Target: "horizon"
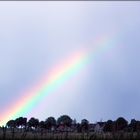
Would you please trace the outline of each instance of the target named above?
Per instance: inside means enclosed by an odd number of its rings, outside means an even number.
[[[28,120],[26,120],[27,122],[25,123],[29,124],[28,123],[32,118],[36,120],[38,120],[39,123],[43,121],[44,122],[48,120],[50,118],[54,118],[56,122],[57,125],[58,118],[59,119],[63,117],[61,116],[66,116],[70,117],[70,118],[72,121],[72,125],[74,121],[76,124],[81,124],[83,120],[86,120],[88,123],[89,124],[106,123],[109,121],[112,121],[113,123],[117,121],[118,119],[122,119],[126,121],[128,123],[128,127],[132,122],[131,121],[135,120],[136,122],[140,122],[140,120],[134,119],[136,118],[131,118],[131,120],[128,120],[122,116],[117,116],[119,117],[113,120],[111,119],[106,120],[102,120],[91,122],[87,119],[85,118],[83,118],[79,121],[78,122],[76,118],[71,118],[72,117],[66,114],[62,114],[64,115],[60,115],[57,119],[55,116],[50,116],[44,119],[45,120],[40,120],[40,119],[33,116],[30,118],[29,118],[22,116],[19,117],[14,119],[8,120],[6,124],[4,125],[0,125],[0,127],[7,126],[7,123],[10,121],[15,121],[16,122],[19,118],[26,119]]]

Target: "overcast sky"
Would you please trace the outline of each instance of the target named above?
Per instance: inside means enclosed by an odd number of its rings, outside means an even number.
[[[121,115],[127,119],[135,118],[139,120],[140,116],[139,106],[140,96],[140,15],[140,2],[116,2],[109,2],[103,1],[99,2],[93,1],[85,1],[79,2],[74,1],[34,2],[36,1],[28,2],[23,1],[17,2],[6,2],[0,2],[0,113],[10,109],[11,104],[16,103],[22,95],[27,93],[22,92],[34,86],[44,74],[47,75],[50,70],[71,55],[72,53],[87,47],[91,48],[96,46],[89,45],[92,40],[96,41],[97,36],[101,38],[106,34],[113,43],[113,47],[98,55],[94,58],[69,81],[47,97],[31,110],[30,114],[25,114],[29,117],[33,116],[43,120],[49,116],[58,117],[63,114],[67,114],[79,121],[84,118],[86,118],[90,121],[94,122],[100,120],[115,119]]]

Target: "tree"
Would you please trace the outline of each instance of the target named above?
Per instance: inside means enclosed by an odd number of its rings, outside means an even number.
[[[140,132],[140,121],[137,121],[137,123],[136,127],[137,125],[136,129],[139,134]]]
[[[116,130],[119,131],[119,130],[123,130],[128,126],[128,122],[122,117],[120,117],[116,120],[115,125],[116,123]]]
[[[27,118],[25,116],[22,120],[22,127],[23,125],[26,129],[27,123]]]
[[[129,125],[130,130],[133,132],[137,131],[137,121],[135,119],[131,119],[131,121]]]
[[[45,122],[45,125],[47,129],[53,129],[51,128],[56,126],[56,121],[54,117],[48,117]]]
[[[6,125],[8,127],[13,131],[11,131],[12,133],[12,139],[14,139],[15,135],[15,130],[16,124],[15,120],[9,120]]]
[[[88,131],[89,125],[89,121],[85,119],[81,120],[81,127],[83,131]]]
[[[57,121],[57,123],[58,125],[71,126],[72,122],[72,119],[67,115],[63,115],[59,117]]]
[[[137,132],[135,131],[140,132],[140,121],[133,119],[132,119],[129,125],[129,127],[132,132]]]
[[[7,127],[11,128],[15,128],[16,125],[15,120],[9,120],[6,125]]]
[[[16,119],[15,122],[16,126],[19,127],[26,127],[27,123],[27,118],[20,117]]]
[[[40,130],[41,136],[42,136],[44,132],[44,130],[46,127],[45,128],[45,123],[46,122],[42,121],[40,123],[39,121],[39,126],[41,129],[40,128],[41,132]]]
[[[22,117],[20,117],[16,119],[15,120],[16,127],[17,127],[21,126],[22,122]]]
[[[36,129],[39,125],[39,120],[35,118],[32,117],[28,122],[28,126],[30,127],[34,127]]]
[[[106,132],[112,132],[113,130],[113,128],[114,124],[112,120],[108,120],[105,124],[104,129],[102,129]]]
[[[41,128],[45,128],[45,123],[46,122],[42,121],[40,122],[39,123],[39,127]]]
[[[82,129],[81,131],[81,127],[80,123],[77,123],[76,128],[78,133],[81,133]]]

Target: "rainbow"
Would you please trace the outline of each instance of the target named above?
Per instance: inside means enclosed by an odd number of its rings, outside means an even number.
[[[105,36],[104,38],[98,38],[94,44],[94,48],[90,49],[85,46],[83,50],[82,49],[79,51],[75,52],[68,57],[64,62],[54,67],[50,72],[50,73],[45,74],[37,84],[30,89],[26,91],[24,91],[22,95],[25,95],[22,97],[16,102],[5,112],[0,117],[0,125],[6,125],[6,124],[10,119],[14,119],[18,117],[27,115],[31,110],[37,106],[41,101],[42,100],[47,97],[47,95],[52,93],[52,92],[56,90],[71,78],[74,76],[76,76],[77,73],[89,63],[93,60],[94,57],[104,52],[110,48],[113,45],[111,40],[110,38]]]

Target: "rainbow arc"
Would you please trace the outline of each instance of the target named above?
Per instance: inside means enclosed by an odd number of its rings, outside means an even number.
[[[51,70],[50,69],[50,73],[45,74],[37,84],[30,89],[23,92],[23,97],[21,98],[12,105],[9,109],[4,112],[4,114],[0,116],[0,126],[5,125],[9,119],[14,119],[21,116],[25,116],[30,112],[31,112],[33,108],[34,108],[45,98],[47,98],[47,95],[53,93],[53,91],[58,90],[60,86],[64,86],[62,85],[73,77],[82,69],[91,62],[94,58],[95,57],[102,53],[109,50],[112,45],[113,45],[111,39],[107,37],[105,37],[103,38],[97,39],[96,43],[92,44],[95,46],[90,48],[92,48],[93,49],[88,49],[85,45],[85,49],[77,50],[79,51],[75,52],[68,57],[63,63],[56,66]]]

